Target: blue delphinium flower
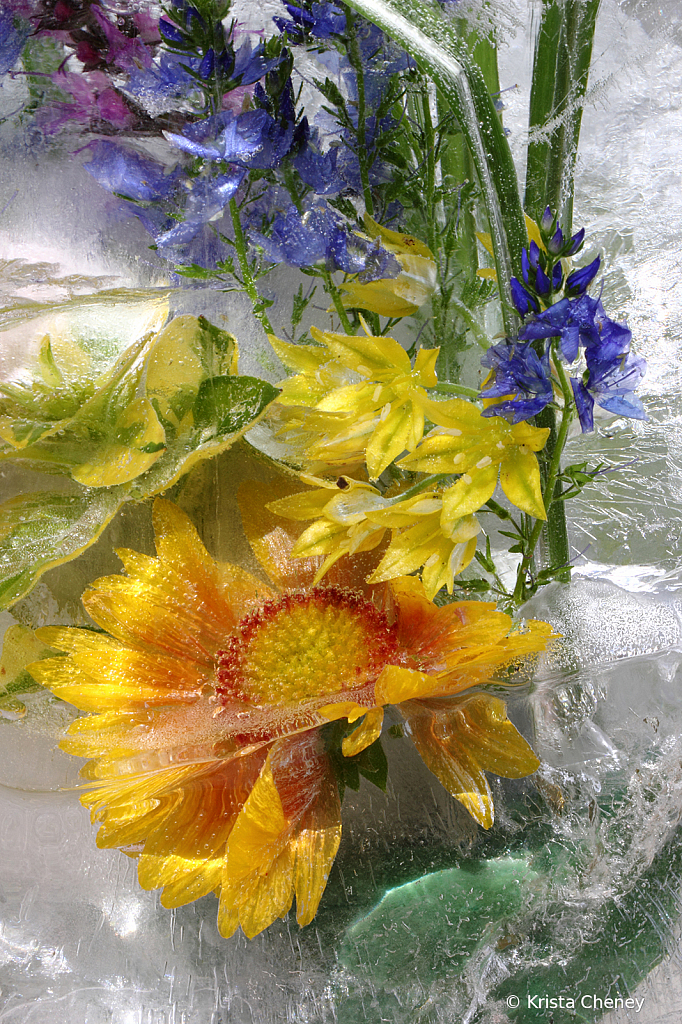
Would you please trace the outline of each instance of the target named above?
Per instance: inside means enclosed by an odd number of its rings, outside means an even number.
[[[506,340],[486,350],[481,363],[493,370],[493,377],[482,388],[482,397],[486,400],[500,397],[502,401],[485,409],[483,416],[502,416],[515,424],[538,414],[553,399],[553,391],[548,350],[540,358],[534,349],[532,343]]]
[[[330,237],[335,227],[335,217],[326,205],[316,204],[302,214],[291,203],[286,209],[275,216],[272,222],[270,231],[267,235],[257,231],[249,230],[250,241],[260,246],[269,260],[274,263],[284,263],[297,267],[311,266],[319,261],[327,259]]]
[[[235,115],[230,111],[224,111],[217,115],[186,125],[182,133],[164,132],[166,139],[178,149],[205,160],[237,163],[248,168],[266,169],[276,167],[290,150],[293,140],[294,127],[293,122],[284,123],[276,121],[264,108]]]
[[[319,131],[316,127],[308,131],[307,121],[304,117],[305,127],[304,137],[296,155],[292,160],[292,165],[299,175],[302,182],[310,187],[318,195],[334,195],[340,192],[345,188],[346,182],[337,169],[339,150],[339,146],[332,146],[325,154],[322,149]]]
[[[181,182],[181,187],[186,196],[182,208],[182,220],[166,231],[156,235],[156,246],[162,251],[167,247],[180,245],[191,241],[205,225],[220,218],[228,202],[236,193],[246,173],[243,169],[232,166],[224,173],[186,178]]]
[[[138,218],[149,233],[163,256],[177,263],[200,262],[205,265],[190,245],[197,238],[197,249],[204,253],[207,242],[199,240],[207,225],[220,218],[226,205],[235,194],[245,175],[244,168],[233,166],[216,174],[208,167],[202,175],[190,174],[180,164],[170,171],[162,164],[113,142],[101,140],[88,145],[89,160],[83,166],[98,183],[125,202],[126,209]]]
[[[84,165],[89,174],[102,186],[111,193],[139,203],[154,202],[171,199],[176,193],[182,172],[177,166],[170,171],[165,165],[118,144],[105,140],[90,143],[87,148],[88,160]]]
[[[269,230],[257,230],[257,221],[267,219],[266,208],[261,204],[255,204],[250,213],[251,227],[247,218],[246,224],[251,243],[260,246],[269,261],[304,268],[323,262],[329,270],[360,275],[363,281],[367,281],[396,277],[402,269],[395,257],[377,242],[363,237],[353,232],[339,214],[321,201],[311,201],[302,213],[284,198],[284,208],[277,211],[270,221]]]
[[[570,378],[582,431],[589,432],[594,428],[594,404],[614,414],[641,420],[646,419],[646,413],[640,399],[633,393],[645,373],[646,363],[643,358],[630,352],[615,357],[596,346],[586,352],[587,369],[581,378]]]
[[[296,43],[303,42],[307,34],[318,39],[327,39],[344,32],[346,25],[346,16],[342,9],[332,3],[312,3],[310,10],[291,4],[283,0],[284,6],[290,16],[291,21],[279,16],[272,17],[280,32],[286,32],[291,41]]]
[[[22,20],[9,9],[4,12],[0,11],[0,79],[12,69],[22,51],[30,30],[30,24]]]
[[[528,341],[557,337],[561,338],[561,351],[564,359],[569,363],[573,362],[578,356],[580,344],[586,344],[593,338],[596,330],[595,318],[599,310],[603,311],[600,300],[591,298],[586,292],[579,299],[571,300],[565,298],[532,317],[519,329],[519,338]]]

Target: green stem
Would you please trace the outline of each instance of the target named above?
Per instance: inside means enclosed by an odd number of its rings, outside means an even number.
[[[414,485],[406,491],[401,493],[394,498],[389,500],[389,504],[395,505],[420,493],[433,484],[445,480],[452,480],[452,474],[433,474],[428,476]]]
[[[519,320],[510,304],[510,276],[520,272],[521,252],[527,237],[513,157],[501,123],[480,68],[457,36],[455,28],[430,4],[416,0],[348,0],[348,4],[387,32],[417,60],[423,71],[433,79],[456,116],[472,156],[483,196],[493,243],[498,284],[502,298],[502,313],[507,336],[515,337]]]
[[[479,346],[485,350],[489,348],[491,343],[487,336],[480,326],[469,308],[456,298],[450,297],[450,304],[457,312],[460,317],[464,320],[474,337]]]
[[[343,304],[339,290],[334,283],[329,270],[326,267],[322,272],[322,277],[325,283],[326,289],[331,298],[344,330],[347,334],[353,336],[355,332]]]
[[[480,391],[457,384],[444,382],[439,381],[435,389],[439,393],[450,393],[471,399],[475,401],[480,397]]]
[[[573,413],[573,402],[572,389],[557,355],[555,365],[563,393],[564,404],[560,427],[550,458],[545,485],[543,489],[543,501],[549,519],[552,508],[564,503],[555,501],[555,493],[560,471],[561,459]],[[535,550],[545,523],[537,519],[528,540],[521,564],[519,567],[514,594],[514,598],[519,604],[529,596],[526,581],[528,573],[532,565]],[[550,548],[549,556],[550,564],[554,564],[554,557],[563,557]],[[568,560],[568,549],[564,558]],[[548,445],[552,442],[549,436]]]
[[[239,209],[234,198],[229,201],[229,208],[234,234],[234,243],[239,263],[243,287],[251,301],[254,315],[267,335],[275,333],[263,306],[263,300],[259,293],[249,264],[246,243],[241,223]]]
[[[536,39],[529,119],[531,135],[535,132],[536,137],[528,146],[527,173],[524,205],[531,216],[538,220],[547,205],[558,212],[565,232],[571,231],[573,196],[573,178],[581,124],[584,97],[587,89],[595,27],[600,0],[544,0],[542,18]]]
[[[364,74],[364,69],[356,32],[354,12],[347,8],[346,13],[346,32],[349,45],[348,56],[356,75],[358,102],[357,152],[364,200],[367,213],[372,216],[374,211],[373,202],[369,178],[369,164],[366,137],[366,108]]]
[[[436,142],[431,110],[431,100],[428,81],[423,77],[421,84],[422,116],[425,151],[425,186],[424,205],[427,227],[427,241],[436,262],[437,272],[437,287],[432,296],[431,301],[434,339],[441,348],[445,344],[446,306],[444,299],[444,285],[440,255],[439,230],[437,222],[438,213],[435,198],[436,176],[435,149]]]

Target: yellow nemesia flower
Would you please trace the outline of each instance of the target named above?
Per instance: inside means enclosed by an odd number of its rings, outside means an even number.
[[[420,570],[426,594],[431,600],[444,585],[451,594],[454,579],[471,561],[474,555],[480,526],[472,515],[443,525],[443,495],[432,489],[410,496],[383,497],[376,488],[343,476],[334,481],[302,475],[306,483],[318,486],[316,490],[303,492],[269,503],[268,508],[279,516],[300,521],[314,520],[299,537],[292,551],[293,557],[325,556],[313,582],[318,583],[330,568],[344,555],[376,549],[383,541],[387,531],[392,530],[392,537],[379,564],[368,579],[369,583],[380,583]]]
[[[312,585],[320,559],[291,563],[289,556],[294,536],[264,511],[262,487],[254,485],[243,495],[242,514],[246,533],[271,582],[265,583],[236,566],[212,560],[185,514],[161,498],[154,505],[157,558],[121,550],[126,574],[98,579],[82,599],[89,616],[104,632],[62,627],[41,628],[38,639],[67,654],[30,665],[32,676],[87,713],[73,722],[61,747],[88,760],[81,799],[99,825],[98,846],[137,848],[139,884],[148,889],[163,887],[162,905],[175,908],[214,891],[219,895],[218,928],[227,938],[239,927],[251,938],[287,912],[295,895],[299,924],[310,923],[319,904],[341,837],[340,799],[324,726],[336,720],[358,723],[343,739],[342,755],[353,757],[378,738],[385,704],[398,704],[420,754],[437,777],[485,828],[493,823],[493,806],[486,770],[516,779],[536,770],[538,759],[506,716],[504,702],[480,689],[500,667],[544,649],[553,632],[548,624],[531,621],[522,632],[490,604],[472,601],[436,608],[413,577],[368,587],[368,555],[341,561],[331,569],[329,586]]]
[[[443,522],[453,522],[481,508],[492,496],[499,481],[507,498],[522,511],[539,519],[546,519],[538,461],[535,453],[544,447],[549,433],[549,428],[537,428],[524,421],[514,425],[499,417],[484,417],[471,402],[455,399],[443,402],[428,400],[424,405],[427,417],[437,425],[424,439],[414,452],[400,460],[399,465],[413,471],[432,473],[460,473],[460,479],[443,493]]]
[[[366,328],[366,335],[357,337],[321,331],[312,326],[311,333],[318,346],[293,345],[270,335],[270,343],[284,365],[301,372],[279,383],[282,390],[276,405],[296,408],[288,416],[278,413],[281,435],[299,447],[304,468],[314,471],[321,467],[362,465],[366,460],[369,477],[376,480],[386,467],[405,450],[413,451],[422,436],[424,427],[423,405],[427,398],[426,389],[437,384],[435,367],[439,349],[419,349],[413,365],[403,347],[392,337],[373,337]]]
[[[394,254],[402,269],[395,278],[384,278],[364,283],[356,278],[341,285],[343,305],[349,308],[365,309],[387,317],[402,317],[412,314],[431,297],[437,285],[437,268],[433,254],[427,246],[413,236],[391,230],[378,224],[366,213],[363,220],[370,237],[380,241],[383,248]]]

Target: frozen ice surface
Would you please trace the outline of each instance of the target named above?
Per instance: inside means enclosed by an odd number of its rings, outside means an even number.
[[[550,1012],[527,1007],[529,997],[645,997],[638,1014],[618,1010],[604,1018],[609,1023],[669,1024],[682,1013],[680,920],[682,779],[681,617],[682,513],[682,187],[682,34],[678,1],[604,0],[595,46],[595,69],[579,159],[576,218],[606,258],[605,302],[611,315],[627,321],[650,367],[643,394],[650,413],[647,423],[602,420],[597,435],[571,439],[569,460],[599,459],[624,468],[601,476],[570,507],[573,548],[584,556],[572,585],[547,588],[526,611],[552,621],[564,638],[539,669],[531,692],[516,694],[510,712],[541,753],[544,767],[532,781],[494,784],[498,821],[490,834],[483,833],[424,770],[407,740],[386,740],[393,781],[386,798],[367,786],[344,802],[344,841],[317,919],[302,931],[290,916],[253,941],[218,937],[214,896],[170,913],[137,884],[134,862],[117,851],[97,850],[93,827],[72,790],[74,763],[55,750],[58,722],[53,708],[39,699],[23,722],[0,722],[0,1024],[380,1024],[504,1024],[548,1019]],[[6,122],[0,187],[2,256],[26,258],[33,270],[15,266],[0,281],[3,290],[35,298],[66,298],[85,278],[156,290],[169,284],[163,264],[148,250],[148,238],[133,219],[100,230],[112,202],[79,167],[10,147]],[[512,143],[519,158],[525,144],[529,49],[522,32],[514,39],[511,25],[529,21],[524,3],[504,4],[508,40],[502,50],[502,86],[520,85],[505,96]],[[277,379],[250,331],[247,303],[235,297],[191,291],[177,301],[183,310],[203,312],[239,335],[243,370]],[[602,1016],[578,1006],[579,1014],[552,1009],[554,1024]],[[59,592],[52,573],[40,595]],[[287,281],[280,277],[270,287],[286,295]],[[391,948],[400,951],[400,968],[391,963]],[[39,181],[43,203],[31,204]]]

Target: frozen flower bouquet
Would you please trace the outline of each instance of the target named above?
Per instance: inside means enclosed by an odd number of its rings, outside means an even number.
[[[435,777],[483,829],[495,820],[489,775],[518,780],[535,772],[540,762],[507,714],[504,690],[531,676],[538,658],[556,639],[551,626],[519,611],[540,587],[572,573],[564,504],[610,468],[603,462],[566,464],[568,436],[594,431],[596,417],[646,418],[636,390],[645,370],[627,325],[608,315],[599,255],[572,222],[574,172],[598,1],[544,3],[536,38],[524,196],[503,123],[494,7],[413,0],[285,1],[263,17],[218,0],[141,5],[91,0],[13,0],[0,12],[0,70],[21,92],[15,120],[39,136],[43,153],[67,153],[143,247],[165,287],[131,295],[101,286],[59,304],[6,300],[6,322],[48,325],[0,382],[0,461],[35,482],[0,504],[0,599],[10,609],[30,594],[43,573],[113,543],[111,529],[142,505],[152,515],[156,554],[118,546],[122,570],[87,582],[78,615],[59,625],[11,627],[5,643],[2,708],[8,716],[23,714],[22,696],[41,685],[78,710],[60,746],[85,760],[80,798],[99,827],[97,843],[137,857],[139,882],[171,909],[215,892],[220,935],[258,935],[295,904],[299,925],[313,921],[339,847],[344,792],[364,779],[385,790],[388,773],[381,732],[386,708]],[[209,516],[207,472],[224,473],[224,453],[236,446],[255,472],[238,487],[242,544],[226,559],[214,557],[196,530]],[[245,295],[263,351],[261,376],[239,372],[240,340],[206,315],[170,312],[179,293],[224,309]],[[141,311],[132,337],[116,334],[116,318],[132,297]],[[94,300],[110,333],[88,334],[81,308]]]

